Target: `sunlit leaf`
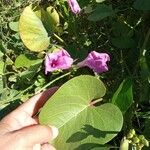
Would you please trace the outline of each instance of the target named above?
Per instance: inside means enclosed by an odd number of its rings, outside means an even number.
[[[4,63],[1,59],[0,61],[0,74],[3,74],[4,67]]]
[[[101,81],[94,77],[86,75],[82,75],[84,76],[79,76],[72,79],[60,87],[56,93],[49,99],[42,109],[39,116],[39,120],[41,124],[51,125],[56,126],[59,130],[59,135],[54,142],[54,146],[55,146],[57,150],[74,150],[87,149],[84,147],[87,147],[99,144],[104,144],[111,140],[112,138],[116,136],[121,129],[123,120],[122,115],[119,109],[114,104],[108,103],[96,107],[90,104],[92,100],[97,100],[104,96],[106,91],[104,84]]]
[[[41,20],[41,9],[39,9],[34,12],[39,19]]]
[[[19,76],[24,80],[31,80],[36,74],[40,69],[41,63],[43,63],[39,60],[40,61],[36,63],[31,65],[28,69],[20,73]]]
[[[17,68],[24,67],[29,68],[29,67],[34,65],[35,64],[39,62],[41,62],[41,60],[39,59],[35,59],[30,55],[28,55],[22,54],[18,56],[15,61],[15,67]]]
[[[10,29],[17,32],[19,27],[19,26],[18,22],[10,22],[9,25]]]
[[[45,29],[42,23],[42,22],[36,15],[33,11],[31,7],[32,6],[27,6],[24,10],[22,14],[21,15],[19,22],[19,32],[22,40],[25,45],[28,49],[32,51],[39,52],[44,50],[48,47],[49,43],[49,39],[48,34]]]
[[[59,23],[60,23],[59,15],[55,9],[56,8],[54,8],[51,6],[47,7],[47,8],[45,12],[45,16],[46,14],[45,18],[46,17],[44,22],[47,23],[47,27],[48,25],[53,31],[57,31]]]
[[[101,3],[105,1],[106,0],[96,0],[97,3]]]
[[[4,92],[3,91],[3,76],[2,76],[4,72],[4,65],[5,65],[3,61],[1,59],[0,62],[0,93]]]

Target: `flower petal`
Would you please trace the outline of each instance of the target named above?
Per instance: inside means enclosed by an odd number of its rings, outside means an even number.
[[[77,1],[75,0],[68,0],[68,3],[70,7],[72,12],[75,14],[76,14],[80,13],[81,9]]]
[[[77,66],[82,67],[86,66],[93,70],[95,72],[100,73],[108,71],[107,61],[110,61],[110,58],[108,54],[106,53],[99,53],[95,51],[91,51],[93,52],[89,53],[86,59],[79,63],[78,64]]]
[[[47,74],[49,72],[55,71],[60,69],[64,70],[62,69],[69,69],[73,63],[73,60],[67,51],[63,49],[61,49],[61,50],[53,52],[54,53],[50,53],[45,56],[45,74]]]

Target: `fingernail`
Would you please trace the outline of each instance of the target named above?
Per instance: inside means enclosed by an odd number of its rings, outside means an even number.
[[[54,126],[48,126],[51,128],[52,132],[52,140],[53,140],[57,137],[59,132],[58,130],[59,129]]]

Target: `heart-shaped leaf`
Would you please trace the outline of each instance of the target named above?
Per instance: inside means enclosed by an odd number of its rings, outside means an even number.
[[[32,6],[27,6],[24,10],[22,14],[21,15],[19,22],[19,30],[20,36],[22,40],[25,45],[29,50],[37,52],[45,50],[48,47],[49,43],[49,39],[48,34],[42,23],[42,22],[38,16],[34,13],[31,7]]]
[[[112,104],[108,103],[96,107],[91,104],[101,100],[99,99],[104,96],[106,91],[104,84],[98,79],[94,77],[86,75],[82,75],[84,76],[79,76],[74,78],[70,80],[59,88],[57,92],[49,99],[42,109],[39,115],[39,120],[41,124],[50,125],[56,126],[59,130],[59,135],[54,142],[54,144],[57,150],[79,150],[83,147],[88,147],[89,145],[93,148],[93,144],[97,146],[97,144],[104,144],[111,140],[112,138],[116,136],[121,129],[123,121],[122,114],[118,107]]]
[[[37,63],[39,63],[43,61],[40,59],[35,58],[37,57],[33,57],[33,55],[27,54],[21,54],[16,58],[15,63],[15,67],[17,68],[24,67],[28,68],[36,64]]]

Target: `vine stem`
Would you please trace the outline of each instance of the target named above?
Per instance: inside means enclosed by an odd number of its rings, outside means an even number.
[[[90,106],[93,106],[97,103],[103,100],[101,97],[100,99],[98,99],[94,101],[93,100],[90,104]]]
[[[62,44],[63,42],[66,46],[66,44],[63,39],[58,36],[57,34],[53,33],[54,37],[58,39]]]
[[[53,80],[47,84],[38,91],[34,94],[37,94],[41,92],[51,85],[52,84],[61,79],[71,74],[71,72],[67,72],[69,73],[64,74],[61,76]]]

